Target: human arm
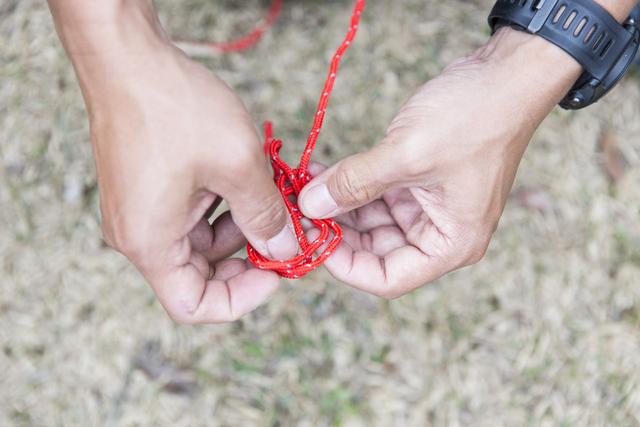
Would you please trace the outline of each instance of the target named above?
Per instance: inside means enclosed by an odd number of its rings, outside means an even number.
[[[353,286],[378,295],[391,298],[402,295],[453,270],[475,263],[483,257],[503,210],[521,159],[535,130],[570,88],[581,73],[581,67],[570,55],[542,38],[508,28],[502,28],[481,49],[449,66],[443,73],[423,86],[402,108],[389,127],[383,140],[372,149],[343,160],[319,175],[303,191],[299,200],[302,211],[310,217],[338,217],[344,228],[345,242],[325,264],[335,277]],[[610,1],[603,5],[622,22],[636,1]]]
[[[243,259],[226,259],[245,243],[245,235],[258,251],[273,258],[287,258],[295,254],[297,247],[282,200],[270,177],[254,125],[242,102],[222,81],[174,47],[162,30],[151,0],[125,1],[48,0],[57,30],[76,71],[88,111],[99,184],[103,230],[106,241],[129,258],[148,280],[169,314],[180,323],[204,323],[234,320],[262,303],[277,288],[278,278],[274,273],[255,270]],[[230,205],[230,213],[221,214],[210,227],[207,218],[223,198]]]

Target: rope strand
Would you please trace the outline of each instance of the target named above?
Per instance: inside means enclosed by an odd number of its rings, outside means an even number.
[[[194,53],[200,52],[215,53],[237,52],[246,50],[257,44],[262,38],[268,29],[276,23],[281,13],[282,9],[283,0],[273,0],[270,6],[268,13],[263,22],[254,28],[248,35],[234,40],[223,42],[214,42],[206,40],[196,41],[176,41],[177,44],[186,51],[190,51]]]
[[[265,138],[264,146],[265,154],[269,156],[274,173],[273,179],[282,196],[287,209],[291,217],[294,229],[300,248],[300,253],[295,257],[289,260],[269,260],[256,251],[251,245],[247,245],[248,259],[259,269],[274,271],[283,277],[293,279],[301,278],[322,265],[335,250],[341,242],[343,237],[341,228],[333,219],[320,220],[308,219],[320,232],[319,236],[310,243],[306,237],[301,221],[305,218],[298,207],[297,198],[301,190],[312,178],[308,170],[309,163],[322,129],[327,107],[337,76],[341,60],[355,38],[362,13],[366,5],[366,0],[356,0],[349,29],[343,41],[333,56],[323,90],[320,96],[313,123],[305,148],[297,168],[292,168],[281,159],[279,152],[283,145],[282,141],[273,137],[273,126],[271,122],[266,122],[264,126]],[[326,243],[326,247],[314,258],[315,253]]]

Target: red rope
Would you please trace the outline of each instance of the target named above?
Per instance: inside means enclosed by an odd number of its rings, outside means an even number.
[[[297,256],[289,260],[269,260],[256,251],[251,245],[247,246],[249,260],[258,268],[277,272],[280,276],[293,279],[302,277],[322,265],[325,261],[335,250],[342,239],[342,231],[339,225],[332,219],[320,220],[310,220],[320,232],[319,236],[310,243],[306,237],[301,222],[304,216],[300,211],[297,204],[297,198],[301,190],[312,178],[308,171],[308,166],[322,128],[327,106],[337,75],[339,66],[344,54],[355,38],[361,16],[366,4],[366,0],[356,0],[351,20],[351,25],[342,43],[333,56],[326,81],[318,103],[312,128],[308,137],[307,143],[299,164],[297,168],[292,168],[280,158],[279,153],[283,141],[273,138],[273,128],[270,122],[265,123],[265,152],[270,158],[274,173],[273,179],[281,193],[285,204],[291,217],[294,228],[301,250]],[[324,244],[328,244],[318,256],[314,255]]]
[[[270,8],[266,17],[263,22],[247,35],[235,40],[224,42],[213,42],[205,40],[199,41],[178,41],[182,44],[204,48],[211,49],[217,52],[226,52],[243,51],[248,49],[258,43],[268,29],[275,24],[279,17],[282,9],[283,0],[272,0]]]

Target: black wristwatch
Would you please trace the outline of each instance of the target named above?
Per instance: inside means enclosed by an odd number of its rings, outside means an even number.
[[[619,24],[606,10],[592,0],[498,0],[488,19],[493,33],[502,26],[508,26],[540,36],[563,49],[572,56],[583,66],[584,72],[559,105],[566,109],[581,109],[596,102],[612,89],[624,74],[634,59],[640,44],[640,23],[637,18],[630,16],[623,25]]]

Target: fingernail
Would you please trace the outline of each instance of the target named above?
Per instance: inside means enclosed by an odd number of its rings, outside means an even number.
[[[298,251],[298,243],[294,233],[288,225],[287,225],[274,237],[267,241],[267,249],[272,259],[277,260],[284,260],[292,258],[296,256]]]
[[[301,200],[301,206],[304,213],[312,218],[323,218],[330,217],[338,208],[337,204],[329,192],[328,188],[324,183],[311,188],[306,192]]]

